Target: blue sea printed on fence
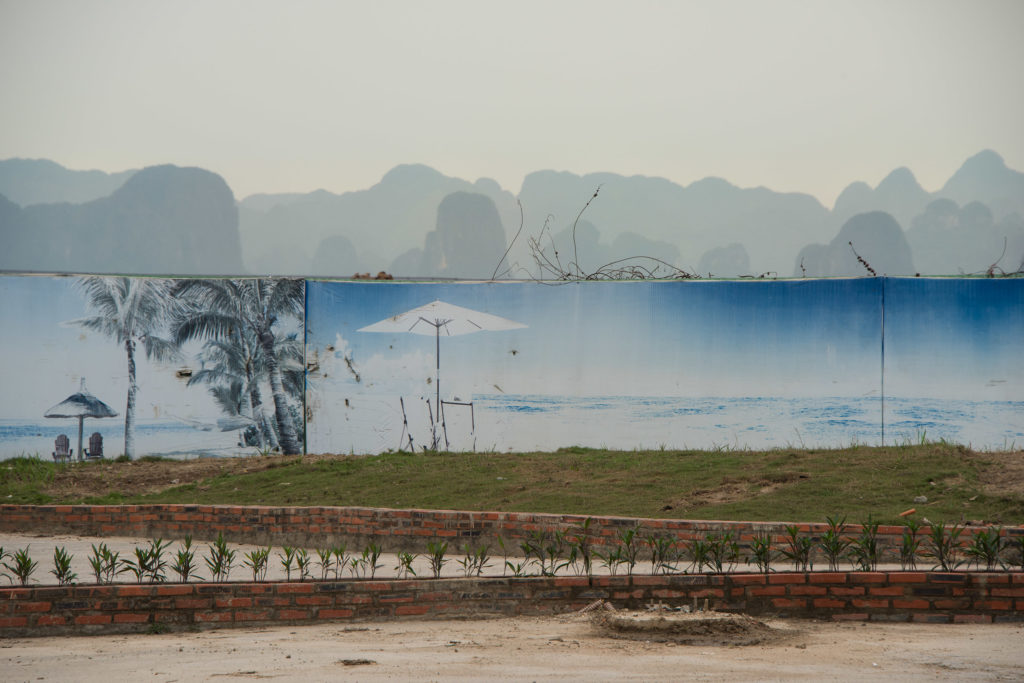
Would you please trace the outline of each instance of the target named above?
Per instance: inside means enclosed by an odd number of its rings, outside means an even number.
[[[368,453],[414,448],[518,451],[574,445],[615,448],[756,447],[881,442],[881,279],[852,279],[780,282],[657,282],[544,284],[530,283],[378,283],[309,282],[307,290],[307,436],[310,451]],[[462,335],[421,336],[396,329],[391,334],[369,333],[365,328],[435,301],[498,316],[522,327]]]

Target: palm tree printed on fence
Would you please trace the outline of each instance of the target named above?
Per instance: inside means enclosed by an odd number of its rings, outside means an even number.
[[[237,380],[237,392],[248,391],[249,408],[258,424],[262,403],[256,386],[262,373],[269,380],[275,408],[274,413],[278,441],[285,454],[299,454],[302,449],[288,401],[288,389],[295,387],[293,373],[301,374],[301,347],[297,353],[298,366],[294,368],[295,344],[281,344],[282,340],[295,342],[295,336],[278,337],[277,323],[284,315],[301,321],[304,307],[304,281],[300,279],[263,279],[209,280],[191,279],[177,282],[172,293],[183,305],[176,310],[173,324],[175,341],[180,344],[196,338],[219,342],[220,348],[208,346],[203,350],[211,361],[210,383],[234,393],[231,383]],[[241,399],[234,404],[243,409]]]
[[[226,415],[233,417],[251,418],[252,426],[243,432],[242,443],[257,446],[262,450],[280,448],[277,431],[264,410],[261,386],[261,379],[267,378],[267,367],[262,348],[252,335],[237,329],[231,339],[208,339],[198,357],[201,367],[188,381],[188,386],[205,384],[217,404]],[[300,402],[303,391],[302,344],[294,333],[275,342],[275,355],[282,370],[282,378],[287,394]]]
[[[77,280],[77,287],[86,295],[88,309],[95,314],[70,322],[103,334],[124,345],[128,364],[128,387],[125,414],[125,433],[124,454],[134,458],[135,412],[137,391],[135,351],[137,343],[141,342],[147,359],[163,360],[175,357],[178,352],[177,345],[163,337],[167,330],[168,306],[171,301],[169,282],[165,280],[140,278],[87,276]]]

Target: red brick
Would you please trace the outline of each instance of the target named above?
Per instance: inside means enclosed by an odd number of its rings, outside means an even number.
[[[311,583],[284,583],[286,584],[281,584],[276,587],[276,592],[280,594],[305,593],[310,593],[314,592],[314,585]]]
[[[804,609],[807,605],[806,599],[778,598],[774,598],[770,601],[774,607],[781,608],[795,608]]]
[[[825,595],[827,591],[826,586],[802,585],[794,585],[789,587],[788,591],[790,595],[816,596]]]
[[[830,617],[835,621],[867,621],[870,616],[866,613],[843,613],[841,614],[834,614]]]
[[[75,624],[81,625],[100,624],[107,624],[111,622],[111,615],[107,614],[101,614],[97,615],[80,615],[75,617]]]
[[[813,601],[813,606],[817,608],[843,608],[847,606],[845,601],[828,598],[815,598]]]
[[[898,596],[904,596],[906,588],[902,586],[879,586],[881,587],[872,586],[868,588],[868,594],[871,595]]]
[[[216,607],[221,608],[251,607],[253,602],[251,598],[232,597],[234,598],[219,598],[215,599],[214,603]]]
[[[310,619],[310,612],[307,610],[287,609],[283,609],[277,611],[277,618],[285,620],[291,620]]]
[[[234,615],[234,621],[264,621],[272,619],[272,614],[268,609],[263,611],[236,611]]]
[[[928,574],[923,571],[894,571],[889,573],[889,584],[923,584],[928,581]]]
[[[800,573],[784,573],[782,574],[773,574],[769,576],[768,583],[771,584],[803,584],[807,582],[807,575]]]
[[[988,610],[1001,611],[1005,611],[1013,609],[1012,600],[975,600],[973,604],[974,609]]]
[[[15,604],[15,610],[17,613],[36,612],[48,612],[51,608],[51,602],[21,602]]]
[[[782,596],[786,594],[786,585],[780,585],[778,586],[750,587],[747,592],[751,596],[757,597],[762,596]]]
[[[152,591],[152,587],[148,586],[134,585],[129,585],[127,586],[120,586],[116,587],[117,595],[124,597],[145,596],[151,595]]]
[[[36,619],[36,626],[59,625],[65,625],[66,621],[65,617],[56,615],[42,614]]]
[[[432,591],[434,592],[426,592],[418,594],[418,601],[425,602],[448,600],[452,599],[452,593],[450,592]]]
[[[113,623],[145,623],[149,621],[149,613],[118,613],[113,616]]]
[[[939,598],[934,600],[933,604],[936,609],[967,609],[969,606],[969,600],[964,598],[948,599]]]
[[[864,587],[834,586],[830,586],[828,590],[831,595],[842,596],[855,596],[864,595],[865,591]]]
[[[992,615],[976,614],[959,614],[953,616],[953,623],[992,623]]]
[[[851,602],[854,607],[861,608],[889,608],[889,600],[880,598],[878,599],[872,599],[852,598]]]
[[[765,575],[761,574],[744,575],[740,574],[730,576],[729,581],[734,585],[740,586],[743,585],[752,585],[756,584],[763,585],[767,583],[767,579]]]
[[[322,609],[317,611],[317,618],[327,619],[344,618],[348,618],[354,616],[354,610],[348,609]]]
[[[1024,587],[1019,588],[992,588],[990,591],[990,595],[994,597],[1024,597]]]
[[[930,608],[930,604],[927,600],[919,599],[893,599],[892,602],[893,607],[899,609],[907,609],[922,610]]]
[[[212,603],[211,598],[177,598],[175,601],[175,609],[203,609],[211,607]]]
[[[157,586],[156,593],[159,596],[172,596],[192,594],[193,590],[193,586],[186,584],[182,584],[178,585],[165,585]]]
[[[882,572],[854,572],[849,575],[849,580],[853,583],[885,583],[887,579],[887,574]]]
[[[430,610],[430,606],[426,605],[420,605],[416,604],[414,605],[401,605],[395,608],[395,613],[397,616],[410,615],[424,615]]]
[[[229,612],[197,612],[194,616],[195,620],[199,622],[228,622],[232,620],[232,614]]]
[[[846,584],[847,580],[847,576],[845,573],[825,572],[808,574],[809,583]]]
[[[312,606],[319,606],[330,605],[334,602],[332,596],[319,595],[314,596],[300,596],[295,598],[295,605]]]

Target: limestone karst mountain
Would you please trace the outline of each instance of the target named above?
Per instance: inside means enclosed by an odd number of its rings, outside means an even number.
[[[829,251],[829,243],[854,216],[881,211],[893,217],[905,234],[916,271],[924,275],[984,272],[994,263],[1004,271],[1018,271],[1024,258],[1024,174],[1009,168],[998,154],[988,149],[968,159],[937,193],[924,190],[907,167],[895,169],[874,186],[858,181],[846,187],[831,212],[809,195],[735,186],[721,178],[706,178],[684,186],[661,178],[598,173],[583,175],[548,170],[527,174],[520,191],[523,232],[513,242],[521,222],[517,197],[488,178],[469,182],[418,164],[396,166],[368,189],[338,194],[327,192],[252,195],[236,203],[224,180],[206,171],[165,166],[119,173],[68,170],[50,161],[0,160],[0,268],[15,270],[204,274],[310,275],[336,277],[390,269],[409,277],[488,278],[496,266],[497,232],[491,231],[485,242],[473,242],[484,233],[465,232],[473,221],[500,226],[502,247],[511,246],[500,273],[521,278],[539,275],[528,248],[530,236],[546,235],[544,247],[566,252],[571,226],[591,199],[578,224],[576,249],[583,271],[629,256],[652,256],[694,273],[724,277],[821,273],[862,275],[867,271]],[[474,218],[472,202],[457,202],[439,226],[438,206],[456,192],[489,198],[498,220]]]
[[[500,217],[492,199],[486,195],[466,192],[456,192],[446,196],[437,206],[436,228],[426,235],[423,249],[413,249],[398,257],[391,265],[392,274],[400,276],[457,277],[473,279],[490,278],[506,249],[505,234]]]
[[[132,175],[122,186],[107,197],[80,204],[39,204],[13,210],[8,205],[0,218],[0,230],[6,248],[0,252],[0,269],[30,271],[144,274],[235,274],[243,272],[235,201],[231,190],[220,176],[198,168],[181,168],[167,165],[147,168]]]
[[[801,250],[797,257],[794,275],[808,277],[866,276],[872,274],[868,266],[878,275],[905,276],[915,274],[910,248],[901,228],[892,216],[883,212],[868,212],[851,217],[828,244],[811,244]],[[866,262],[867,266],[858,260],[858,255]]]
[[[374,272],[387,268],[397,257],[410,249],[423,245],[426,234],[435,227],[438,206],[444,197],[459,191],[483,194],[492,198],[504,226],[519,227],[519,212],[513,196],[499,187],[493,180],[481,179],[473,183],[446,176],[426,166],[414,164],[398,166],[390,171],[376,184],[365,190],[336,194],[321,190],[304,195],[260,195],[244,199],[240,204],[240,225],[245,263],[253,272],[301,275],[309,273],[315,250],[326,237],[343,236],[351,242],[359,254],[359,268]]]
[[[0,160],[0,194],[22,207],[37,204],[63,203],[82,203],[109,196],[138,171],[133,170],[111,173],[95,170],[81,171],[68,169],[52,161],[43,159],[14,159]]]

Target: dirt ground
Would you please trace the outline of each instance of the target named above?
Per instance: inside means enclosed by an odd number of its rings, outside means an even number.
[[[973,625],[869,624],[768,621],[770,627],[788,636],[766,644],[744,646],[684,645],[612,638],[597,630],[587,614],[560,617],[445,621],[402,621],[316,625],[299,627],[228,629],[184,634],[95,636],[0,640],[0,668],[6,681],[82,681],[145,680],[163,683],[175,681],[320,680],[497,680],[508,681],[705,680],[782,680],[1019,681],[1024,670],[1024,624]]]

